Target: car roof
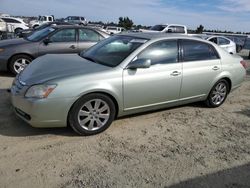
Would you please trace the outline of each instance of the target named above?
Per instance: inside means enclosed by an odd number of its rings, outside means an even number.
[[[125,33],[119,34],[119,35],[135,37],[147,39],[149,40],[154,39],[164,39],[168,38],[179,39],[177,38],[186,39],[192,39],[201,41],[205,41],[204,40],[196,37],[180,34],[176,34],[158,33],[142,32],[138,32],[140,33]]]
[[[70,24],[67,25],[67,24],[63,25],[58,25],[52,26],[50,27],[58,29],[63,28],[83,28],[96,29],[96,28],[88,26],[82,26],[78,25]]]

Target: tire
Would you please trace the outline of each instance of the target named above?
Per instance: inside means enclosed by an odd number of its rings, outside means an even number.
[[[116,110],[114,103],[108,96],[103,94],[93,93],[94,94],[89,94],[79,99],[72,107],[69,113],[68,120],[69,120],[69,124],[75,132],[81,135],[87,136],[97,134],[102,132],[108,128],[111,124],[115,118]]]
[[[31,58],[31,57],[27,55],[22,54],[20,55],[16,55],[13,57],[11,59],[9,63],[9,68],[10,72],[14,74],[15,75],[16,75],[22,71],[28,64],[32,62],[33,58]]]
[[[217,82],[216,83],[211,90],[205,102],[208,107],[214,108],[218,107],[222,105],[226,99],[229,92],[229,83],[224,79],[222,79]]]
[[[15,34],[16,35],[20,33],[23,29],[19,28],[16,28],[14,32]]]
[[[34,24],[33,29],[37,29],[35,28],[39,26],[39,25],[35,25]]]

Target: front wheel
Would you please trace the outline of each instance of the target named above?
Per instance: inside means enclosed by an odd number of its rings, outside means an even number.
[[[227,81],[223,79],[221,79],[215,84],[210,92],[208,97],[206,101],[207,106],[213,108],[218,107],[223,104],[226,99],[229,92],[229,85]]]
[[[107,96],[103,94],[93,93],[95,94],[91,94],[84,96],[77,101],[73,106],[69,113],[69,123],[75,132],[81,135],[91,135],[96,134],[102,132],[108,128],[114,119],[116,110],[113,101]]]
[[[15,75],[21,72],[26,66],[32,62],[32,58],[30,56],[24,55],[20,54],[22,55],[17,55],[11,58],[9,65],[9,70]]]

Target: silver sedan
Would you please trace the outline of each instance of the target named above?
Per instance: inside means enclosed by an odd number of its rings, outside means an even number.
[[[218,46],[208,41],[181,35],[175,35],[140,33],[117,35],[104,40],[80,55],[65,54],[61,55],[46,55],[37,59],[15,78],[11,90],[11,100],[17,115],[35,127],[64,127],[69,125],[78,133],[82,135],[90,135],[99,133],[107,129],[116,117],[175,106],[204,100],[209,107],[218,107],[223,104],[229,92],[240,86],[246,74],[245,65],[241,57],[229,54]]]

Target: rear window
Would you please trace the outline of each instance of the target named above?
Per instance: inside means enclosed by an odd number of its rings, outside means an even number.
[[[214,47],[209,44],[203,42],[191,40],[182,40],[183,55],[182,59],[184,62],[193,61],[209,60],[218,59],[219,57],[218,53],[217,52],[214,48]]]

